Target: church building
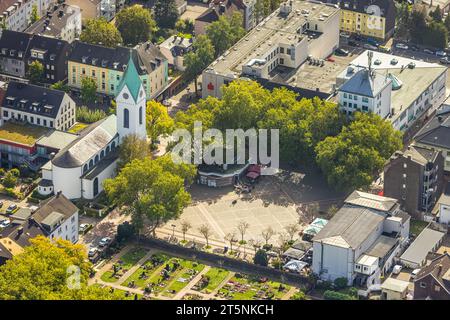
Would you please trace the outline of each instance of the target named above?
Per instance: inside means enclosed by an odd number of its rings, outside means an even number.
[[[78,138],[57,153],[53,159],[42,167],[42,179],[38,188],[39,192],[44,195],[61,192],[69,199],[94,199],[103,189],[103,180],[116,176],[118,157],[118,148],[124,136],[134,134],[146,139],[146,93],[130,53],[130,58],[116,98],[117,107],[116,114],[92,124],[81,132]]]

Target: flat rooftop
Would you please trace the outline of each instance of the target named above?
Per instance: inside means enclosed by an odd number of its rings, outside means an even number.
[[[393,75],[402,82],[402,88],[392,91],[391,100],[391,107],[395,113],[389,118],[391,122],[396,121],[403,111],[411,105],[418,97],[418,95],[425,91],[438,77],[446,72],[447,68],[439,64],[426,62],[374,51],[373,56],[371,68],[380,74],[385,75],[389,73]],[[348,68],[341,72],[338,77],[342,79],[348,78],[359,70],[368,67],[368,49],[349,63],[354,70],[354,73],[348,73]],[[415,64],[414,68],[407,68],[410,63]],[[394,58],[397,62],[393,63]]]
[[[47,133],[39,139],[36,143],[42,146],[60,150],[62,149],[78,138],[78,135],[71,133],[62,131],[54,130],[56,131],[49,132]]]
[[[220,74],[224,74],[228,75],[232,74],[237,76],[241,74],[242,66],[251,59],[256,58],[265,53],[276,44],[284,40],[287,42],[301,41],[305,35],[299,34],[297,31],[309,20],[323,18],[325,23],[335,14],[339,12],[339,8],[337,8],[333,5],[328,5],[317,2],[294,0],[292,2],[293,6],[291,14],[287,17],[281,14],[279,9],[275,11],[237,43],[209,66]],[[307,18],[302,14],[302,10],[308,10],[309,14]]]
[[[6,122],[3,126],[0,127],[0,140],[7,141],[24,145],[29,146],[34,146],[37,140],[49,132],[51,129],[43,127],[21,124],[14,123],[10,122]]]

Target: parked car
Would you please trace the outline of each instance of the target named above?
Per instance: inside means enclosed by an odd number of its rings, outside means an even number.
[[[6,210],[6,213],[9,214],[11,214],[15,212],[18,208],[17,204],[11,204],[11,206],[10,204]]]
[[[366,42],[363,46],[363,48],[371,50],[375,50],[379,49],[377,47],[367,43]]]
[[[0,228],[4,228],[8,227],[11,223],[12,222],[8,219],[4,219],[4,220],[0,222]]]
[[[391,51],[391,49],[389,47],[385,46],[379,46],[378,49],[383,52],[388,53],[392,52]]]
[[[441,58],[440,61],[441,64],[450,64],[450,60],[449,57],[443,57],[445,58]]]
[[[89,249],[88,256],[89,257],[93,257],[97,254],[98,250],[98,248],[96,247],[92,247]]]
[[[341,48],[339,48],[335,50],[335,54],[341,56],[346,56],[350,53],[348,51]]]
[[[79,229],[79,231],[80,233],[84,233],[90,226],[90,224],[84,223],[82,224],[80,224]]]
[[[402,268],[402,266],[400,265],[395,265],[393,268],[392,274],[393,273],[395,275],[397,275],[401,272]]]
[[[422,51],[425,53],[429,54],[433,54],[435,53],[431,50],[426,48]]]
[[[394,46],[398,49],[408,50],[409,47],[405,44],[401,43],[398,43]]]
[[[435,52],[436,56],[441,57],[446,57],[447,55],[448,54],[444,51],[440,50]]]
[[[350,34],[346,32],[341,32],[340,35],[341,37],[346,38],[350,38]]]
[[[419,47],[415,45],[410,45],[410,49],[413,51],[419,51]]]
[[[112,239],[109,237],[105,237],[103,238],[99,241],[99,245],[100,247],[104,247],[110,244]]]
[[[359,44],[356,42],[352,40],[349,40],[348,43],[349,46],[358,47],[359,47]]]
[[[420,271],[422,269],[414,269],[411,273],[411,279],[415,279],[417,275]]]
[[[368,38],[367,40],[367,44],[368,43],[376,47],[378,47],[380,45],[376,40],[372,38]]]

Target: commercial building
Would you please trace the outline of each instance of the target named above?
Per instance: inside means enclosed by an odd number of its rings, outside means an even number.
[[[444,159],[441,152],[412,145],[407,148],[404,152],[396,151],[384,168],[384,195],[393,198],[398,199],[401,204],[403,209],[411,215],[419,219],[422,218],[421,212],[430,213],[443,189],[444,163]]]
[[[202,74],[202,98],[209,96],[221,97],[221,87],[238,78],[255,79],[267,87],[284,86],[307,96],[320,95],[313,83],[313,89],[305,87],[303,83],[309,80],[301,74],[303,66],[308,59],[318,61],[327,57],[332,54],[339,44],[339,8],[331,4],[325,4],[315,1],[305,1],[295,0],[284,3],[274,12],[209,66]],[[327,90],[326,97],[331,94],[331,90]],[[319,80],[313,79],[314,83]]]
[[[68,94],[63,91],[51,89],[39,86],[12,81],[8,85],[5,96],[1,105],[1,124],[6,121],[15,121],[65,131],[74,125],[76,120],[75,110],[76,106],[75,103]]]
[[[68,82],[69,86],[77,90],[81,89],[82,81],[83,77],[91,77],[97,81],[97,93],[115,97],[119,92],[119,86],[123,78],[129,59],[130,53],[130,49],[124,47],[110,48],[102,46],[85,43],[77,40],[73,44],[73,48],[68,60]],[[149,100],[157,98],[164,90],[167,86],[168,82],[168,64],[167,60],[158,48],[149,42],[140,45],[131,50],[134,64],[135,64]]]
[[[345,201],[341,208],[313,239],[313,258],[312,269],[314,273],[324,280],[333,281],[338,278],[347,278],[349,285],[367,285],[380,284],[380,278],[392,267],[394,258],[402,251],[409,236],[410,216],[401,210],[399,205],[395,199],[379,196],[358,191],[354,191]]]
[[[26,33],[35,34],[64,40],[71,43],[80,36],[82,28],[81,10],[79,7],[67,5],[65,2],[54,6],[39,20],[30,26],[25,31]]]
[[[336,83],[338,89],[338,101],[341,109],[350,117],[355,111],[364,112],[373,112],[390,121],[395,129],[406,131],[417,121],[430,116],[445,100],[447,68],[441,65],[368,50],[363,53],[353,60],[348,67],[337,76]]]
[[[426,265],[428,252],[434,252],[438,249],[442,242],[445,235],[443,232],[437,231],[427,227],[428,228],[423,229],[422,231],[413,242],[401,256],[400,261],[403,265],[409,268],[414,269],[419,268]]]
[[[62,192],[68,199],[92,199],[96,197],[103,191],[103,180],[115,177],[118,158],[117,148],[125,135],[135,134],[141,137],[146,137],[146,93],[134,60],[134,55],[129,53],[125,72],[119,85],[116,100],[117,106],[116,113],[91,125],[82,131],[79,136],[56,154],[42,169],[42,179],[38,189],[41,194],[55,193]]]
[[[37,61],[43,65],[44,69],[41,81],[50,84],[67,79],[67,56],[70,50],[70,44],[66,41],[49,37],[19,32],[4,30],[0,39],[0,75],[6,78],[13,79],[26,79],[29,66],[32,62]]]
[[[0,3],[0,25],[4,26],[0,30],[0,34],[2,33],[2,29],[14,31],[24,31],[28,27],[34,8],[36,8],[38,15],[41,16],[45,15],[45,13],[55,2],[55,0],[2,0]]]
[[[395,27],[396,9],[394,0],[327,0],[327,2],[339,5],[341,10],[340,19],[340,30],[346,32],[383,40],[387,40],[393,35]]]

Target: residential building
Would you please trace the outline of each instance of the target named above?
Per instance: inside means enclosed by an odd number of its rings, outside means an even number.
[[[103,190],[103,180],[115,177],[118,159],[117,149],[123,137],[129,134],[135,134],[141,137],[146,137],[146,115],[145,111],[146,105],[146,93],[137,68],[134,62],[135,54],[129,53],[125,72],[118,88],[116,114],[110,116],[91,125],[82,131],[79,136],[56,154],[42,169],[42,179],[38,190],[43,194],[50,192],[62,192],[68,199],[92,199],[98,196]]]
[[[447,71],[447,67],[434,63],[430,63],[374,51],[367,50],[352,61],[347,68],[336,77],[336,85],[338,89],[338,101],[341,109],[351,116],[355,111],[364,112],[373,112],[390,121],[396,130],[406,131],[418,121],[422,121],[434,113],[439,106],[444,102],[445,98]]]
[[[440,246],[445,236],[445,233],[431,229],[428,227],[422,230],[422,231],[407,249],[400,257],[400,262],[405,266],[412,269],[420,268],[426,265],[427,261],[427,255],[431,252],[435,252]]]
[[[170,37],[163,42],[158,47],[167,60],[169,65],[177,70],[181,71],[185,71],[184,60],[184,55],[192,50],[193,40],[192,38],[188,38],[180,36],[175,35]]]
[[[428,265],[422,268],[414,280],[414,300],[450,300],[450,254],[446,253],[435,259]]]
[[[444,169],[446,172],[450,172],[450,106],[444,105],[441,109],[437,110],[435,115],[420,129],[414,137],[415,143],[417,145],[425,148],[438,150],[441,151],[445,161],[444,165]]]
[[[394,263],[394,258],[400,254],[409,236],[410,215],[401,210],[396,199],[355,191],[345,200],[344,204],[332,218],[319,232],[313,239],[313,258],[312,269],[314,273],[324,280],[333,281],[338,278],[347,278],[349,285],[367,285],[380,284],[380,277],[388,272]]]
[[[81,89],[82,79],[89,76],[97,81],[97,93],[115,97],[119,92],[119,86],[121,82],[128,63],[130,53],[130,49],[123,47],[112,48],[84,43],[77,40],[73,44],[73,48],[68,60],[68,82],[69,86],[77,90]],[[149,100],[157,98],[165,89],[168,83],[168,64],[167,60],[157,47],[149,42],[137,46],[131,50],[134,64],[135,64]]]
[[[2,0],[0,3],[0,23],[6,30],[17,31],[23,31],[29,26],[33,10],[34,6],[35,7],[39,16],[43,16],[48,9],[55,3],[55,0]],[[0,28],[0,35],[2,32],[2,28]]]
[[[0,75],[6,78],[15,79],[26,79],[29,66],[33,61],[38,61],[44,66],[44,72],[41,81],[45,83],[53,83],[67,79],[67,56],[71,47],[68,42],[63,40],[38,35],[34,35],[20,32],[5,30],[0,39]]]
[[[66,4],[79,7],[81,9],[83,22],[89,19],[99,18],[104,17],[107,21],[111,21],[115,16],[117,12],[116,9],[116,0],[88,0],[90,1],[82,0],[65,0]]]
[[[381,286],[381,290],[382,292],[381,296],[383,300],[405,300],[407,297],[408,292],[409,282],[389,277],[389,278],[384,281]]]
[[[404,210],[416,218],[422,219],[422,213],[430,213],[443,189],[444,163],[444,159],[441,152],[417,146],[411,145],[404,152],[396,151],[384,168],[384,195],[393,198],[398,199]]]
[[[243,28],[247,31],[251,29],[255,26],[254,7],[257,0],[212,0],[209,4],[209,9],[204,12],[198,17],[194,20],[194,30],[196,35],[206,34],[207,27],[212,23],[219,20],[220,16],[230,17],[236,12],[241,13],[243,20]]]
[[[42,18],[30,26],[25,31],[26,33],[35,34],[64,40],[71,43],[80,36],[82,29],[81,9],[79,7],[67,5],[66,3],[61,3],[61,4],[53,6]]]
[[[432,212],[435,216],[435,220],[440,223],[446,225],[450,225],[450,182],[447,182],[447,184],[444,191],[439,198]]]
[[[57,129],[58,130],[66,131],[75,124],[76,118],[75,111],[76,107],[75,103],[69,95],[63,91],[57,90],[19,82],[11,81],[8,86],[1,108],[1,114],[2,118],[1,122],[13,120],[19,122],[27,123],[34,125]]]
[[[339,9],[334,5],[319,3],[315,1],[305,1],[296,0],[283,3],[280,7],[209,66],[202,74],[202,98],[209,96],[221,97],[221,87],[232,81],[240,78],[256,80],[269,88],[280,86],[286,87],[307,97],[320,96],[317,87],[317,78],[311,79],[314,90],[303,86],[304,79],[309,77],[302,74],[306,60],[315,60],[324,59],[334,52],[339,44]],[[324,95],[327,97],[332,93],[328,92]]]
[[[346,32],[383,40],[387,40],[393,35],[395,27],[396,9],[394,0],[327,0],[327,2],[339,5],[341,10],[340,17],[340,30]]]

